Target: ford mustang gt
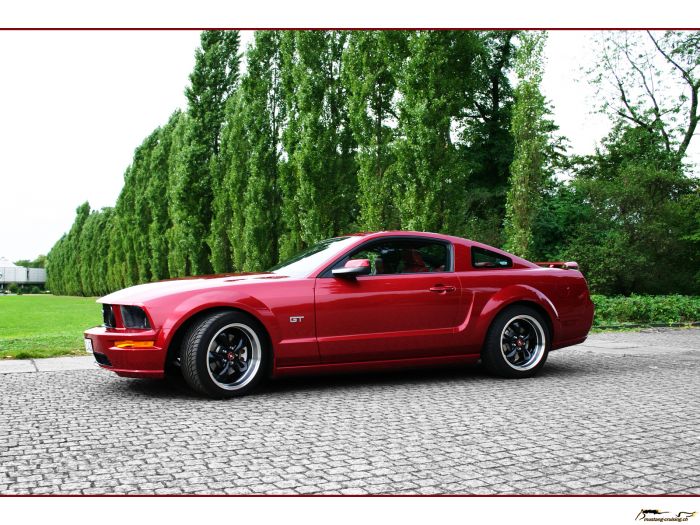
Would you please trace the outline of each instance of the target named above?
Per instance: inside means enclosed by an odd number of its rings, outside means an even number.
[[[586,282],[575,263],[533,263],[492,247],[458,237],[420,232],[382,232],[349,235],[325,240],[266,272],[185,278],[134,286],[102,297],[104,325],[85,331],[85,345],[102,367],[125,377],[161,378],[171,374],[180,374],[193,389],[211,397],[230,397],[246,394],[265,377],[338,370],[343,371],[475,362],[481,360],[490,373],[509,378],[530,377],[543,367],[549,351],[584,342],[593,321],[593,307]]]

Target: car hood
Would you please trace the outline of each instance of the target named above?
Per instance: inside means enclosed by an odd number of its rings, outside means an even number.
[[[133,305],[142,305],[154,299],[158,299],[168,296],[194,291],[204,291],[224,287],[261,284],[277,281],[289,280],[289,277],[268,272],[263,273],[245,273],[218,275],[210,275],[167,280],[133,286],[114,292],[98,299],[97,303]]]

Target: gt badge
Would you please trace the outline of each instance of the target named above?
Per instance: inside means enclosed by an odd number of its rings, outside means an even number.
[[[289,320],[291,324],[292,323],[299,323],[303,321],[304,317],[305,316],[290,316]]]

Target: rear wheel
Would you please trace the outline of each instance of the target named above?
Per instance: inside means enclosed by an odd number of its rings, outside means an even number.
[[[482,354],[482,360],[486,368],[492,373],[503,377],[514,378],[530,377],[538,372],[544,365],[551,345],[549,329],[546,320],[540,312],[528,306],[517,305],[508,308],[499,314],[494,320],[488,332]]]
[[[266,335],[257,321],[248,315],[241,312],[220,312],[205,317],[191,327],[184,338],[181,360],[181,368],[184,379],[194,390],[212,397],[232,397],[246,394],[255,387],[265,373],[268,353]]]

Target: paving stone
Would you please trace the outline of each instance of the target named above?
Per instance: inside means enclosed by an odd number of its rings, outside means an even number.
[[[58,370],[59,364],[23,362],[6,366],[0,380],[0,494],[660,494],[700,494],[700,439],[694,426],[697,419],[697,386],[700,382],[700,330],[649,330],[640,333],[593,334],[586,345],[553,352],[539,377],[512,382],[487,376],[480,367],[286,379],[273,382],[246,398],[212,401],[170,388],[166,382],[124,379],[86,365],[82,369]]]

